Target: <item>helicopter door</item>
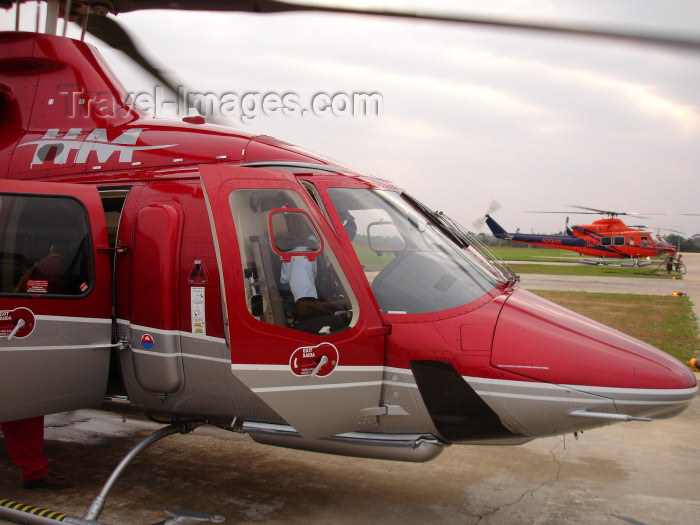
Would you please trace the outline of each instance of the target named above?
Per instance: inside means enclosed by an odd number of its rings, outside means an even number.
[[[334,248],[334,234],[307,193],[293,175],[283,171],[204,164],[200,170],[213,230],[222,279],[232,359],[232,374],[305,438],[318,438],[356,430],[379,410],[384,358],[384,331],[378,314],[358,282],[353,287],[339,249]],[[315,273],[315,291],[294,282],[294,274],[308,271]],[[320,284],[321,273],[331,283]]]
[[[16,181],[1,181],[0,186],[0,400],[0,421],[5,421],[100,405],[104,397],[108,374],[112,328],[110,274],[107,234],[104,213],[97,190],[93,187],[65,184]]]

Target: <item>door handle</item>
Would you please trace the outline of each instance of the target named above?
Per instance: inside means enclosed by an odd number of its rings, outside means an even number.
[[[7,336],[7,340],[11,340],[16,334],[25,324],[25,323],[24,319],[20,318],[17,321],[17,323],[14,328]]]
[[[292,371],[295,375],[305,377],[324,377],[330,374],[334,370],[338,363],[339,357],[338,349],[332,344],[327,341],[315,346],[303,346],[299,347],[292,353],[289,364]]]
[[[310,375],[312,376],[316,376],[317,374],[324,365],[329,361],[328,357],[324,354],[320,359],[317,365],[314,369]]]

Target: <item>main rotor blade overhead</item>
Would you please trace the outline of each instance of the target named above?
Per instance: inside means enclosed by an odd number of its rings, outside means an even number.
[[[152,64],[139,50],[131,37],[113,18],[106,16],[93,15],[88,17],[86,28],[88,32],[108,45],[124,53],[136,63],[153,76],[164,86],[177,95],[178,95],[178,88],[164,76],[161,71]]]
[[[161,85],[169,90],[177,97],[180,107],[186,108],[188,113],[193,105],[183,95],[183,91],[164,75],[138,48],[134,41],[124,28],[112,17],[96,15],[89,15],[85,30],[111,47],[124,53],[138,65],[153,76]],[[211,116],[207,116],[209,122],[216,123],[216,119]]]
[[[573,205],[567,205],[570,207],[587,211],[570,212],[572,211],[544,211],[540,210],[534,211],[530,210],[525,213],[538,213],[561,214],[583,214],[604,215],[610,218],[614,218],[618,216],[634,216],[644,220],[646,215],[667,215],[664,213],[644,213],[644,214],[633,212],[620,212]]]
[[[692,213],[681,213],[637,212],[619,212],[581,206],[571,205],[567,206],[587,211],[570,212],[572,211],[556,211],[528,210],[524,213],[568,214],[582,214],[605,215],[611,218],[614,218],[618,216],[634,216],[640,219],[647,219],[649,214],[657,216],[661,215],[668,216],[700,216],[700,214]]]
[[[618,212],[585,207],[580,206],[570,205],[571,207],[590,211],[587,213],[596,214],[603,214],[613,218],[620,215],[629,216],[635,216],[641,218],[647,218],[646,215],[669,215],[669,213],[660,212]],[[580,213],[586,213],[585,211]]]
[[[313,4],[293,3],[275,0],[197,0],[193,1],[149,0],[112,0],[113,12],[117,13],[148,9],[206,10],[217,11],[234,11],[258,13],[276,13],[311,12],[365,15],[466,24],[532,32],[569,35],[656,45],[700,51],[700,37],[682,37],[660,33],[656,34],[625,30],[620,28],[584,26],[550,23],[539,23],[522,20],[494,17],[484,17],[456,14],[444,14],[393,9],[381,9]],[[103,0],[98,3],[103,6]]]
[[[532,210],[525,210],[524,213],[552,214],[563,214],[572,215],[591,214],[596,215],[606,214],[608,213],[602,210],[598,211],[582,211],[578,212],[574,211],[554,211]],[[628,214],[623,214],[626,215]]]
[[[599,214],[606,215],[613,218],[620,215],[627,216],[633,216],[631,215],[637,216],[641,214],[633,212],[618,212],[609,210],[605,210],[587,207],[574,205],[569,205],[570,207],[579,209],[588,211],[582,213]]]
[[[293,3],[276,0],[79,0],[73,2],[70,15],[80,18],[85,12],[85,6],[90,6],[94,14],[88,17],[87,31],[111,46],[123,52],[175,94],[180,96],[176,87],[139,51],[131,38],[113,19],[104,15],[108,12],[116,14],[151,9],[212,11],[231,11],[257,13],[278,13],[311,12],[375,16],[463,24],[548,34],[570,35],[625,42],[638,43],[700,51],[700,37],[687,38],[670,35],[645,33],[615,28],[570,25],[553,23],[541,23],[505,18],[433,13],[395,9],[382,9],[314,4]],[[0,0],[0,5],[13,5],[16,1]]]

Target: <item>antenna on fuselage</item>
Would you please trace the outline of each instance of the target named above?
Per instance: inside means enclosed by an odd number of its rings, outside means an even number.
[[[59,0],[47,0],[47,8],[45,20],[45,25],[44,30],[45,34],[56,35],[57,24],[58,20],[59,8],[60,4]]]
[[[44,18],[44,34],[56,35],[58,32],[58,19],[63,18],[64,22],[62,36],[66,37],[68,24],[69,24],[72,5],[72,0],[66,0],[62,18],[60,14],[60,0],[47,0],[46,12]],[[42,2],[36,1],[36,13],[35,32],[39,33],[41,28],[42,8]],[[20,31],[21,11],[21,7],[24,2],[15,2],[15,31]]]

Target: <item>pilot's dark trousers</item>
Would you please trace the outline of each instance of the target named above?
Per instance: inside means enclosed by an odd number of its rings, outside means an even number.
[[[36,417],[0,423],[2,429],[10,457],[14,464],[22,470],[22,481],[44,478],[49,472],[49,461],[43,450],[44,427],[44,416]]]

